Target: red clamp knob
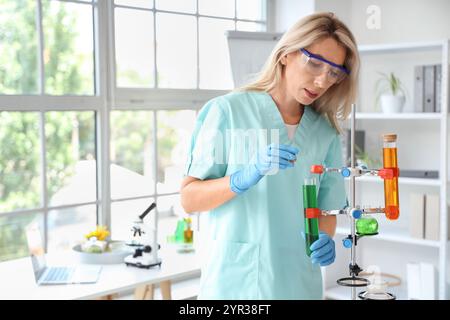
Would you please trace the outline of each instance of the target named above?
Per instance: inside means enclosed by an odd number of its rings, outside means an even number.
[[[306,218],[319,218],[321,214],[321,210],[317,208],[306,208]]]
[[[322,165],[312,165],[310,169],[310,172],[316,174],[322,174],[324,171],[324,169]]]
[[[383,179],[391,179],[395,178],[399,176],[399,168],[384,168],[379,170],[378,175]]]
[[[393,170],[391,169],[380,169],[378,173],[379,176],[383,179],[392,179],[394,175]]]

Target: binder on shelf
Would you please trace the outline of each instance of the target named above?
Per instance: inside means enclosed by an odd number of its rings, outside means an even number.
[[[414,75],[415,79],[414,84],[414,111],[417,112],[424,112],[424,66],[422,65],[418,65],[420,66],[415,66],[414,71]]]
[[[435,170],[410,170],[404,169],[400,171],[400,177],[419,178],[435,179],[439,178],[439,171]]]
[[[425,210],[425,239],[430,240],[439,241],[439,222],[440,212],[439,195],[433,194],[427,194],[426,196],[425,205],[426,209]]]
[[[410,237],[416,238],[423,239],[425,234],[425,194],[415,193],[411,193],[410,198],[410,213],[411,211],[410,220]]]
[[[436,279],[435,268],[433,264],[422,262],[419,263],[420,273],[420,300],[432,300],[436,299]]]
[[[410,300],[416,300],[420,299],[421,295],[420,293],[421,287],[420,289],[421,284],[420,277],[420,265],[416,263],[408,263],[406,267],[407,275],[407,299]]]
[[[433,264],[422,262],[411,262],[406,264],[407,278],[407,296],[408,300],[432,300],[436,299],[437,283],[436,269]]]
[[[434,112],[435,108],[435,66],[433,65],[428,65],[424,66],[424,112],[429,113]]]
[[[436,96],[435,103],[435,112],[441,112],[441,88],[442,70],[442,66],[443,65],[439,64],[435,66],[435,92]]]

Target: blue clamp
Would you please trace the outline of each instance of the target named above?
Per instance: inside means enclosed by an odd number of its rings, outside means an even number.
[[[341,175],[344,177],[350,177],[351,173],[350,169],[349,169],[345,167],[341,169]]]
[[[342,240],[343,244],[344,247],[347,248],[351,248],[352,244],[352,239],[350,238],[346,238]]]
[[[359,219],[362,215],[363,211],[362,213],[362,210],[356,209],[354,209],[350,212],[352,213],[352,217],[355,219]]]

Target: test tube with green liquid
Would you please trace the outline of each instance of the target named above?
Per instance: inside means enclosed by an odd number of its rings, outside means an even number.
[[[319,239],[319,220],[317,215],[313,217],[307,214],[307,209],[313,208],[317,208],[317,202],[316,181],[314,178],[304,179],[303,192],[304,215],[305,235],[305,240],[306,252],[309,257],[311,254],[310,246],[317,240]]]

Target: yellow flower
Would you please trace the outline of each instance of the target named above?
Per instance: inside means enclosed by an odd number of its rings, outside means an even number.
[[[97,226],[96,230],[89,233],[84,236],[88,239],[92,237],[96,237],[99,241],[105,241],[108,236],[109,236],[110,232],[108,231],[106,226]]]

